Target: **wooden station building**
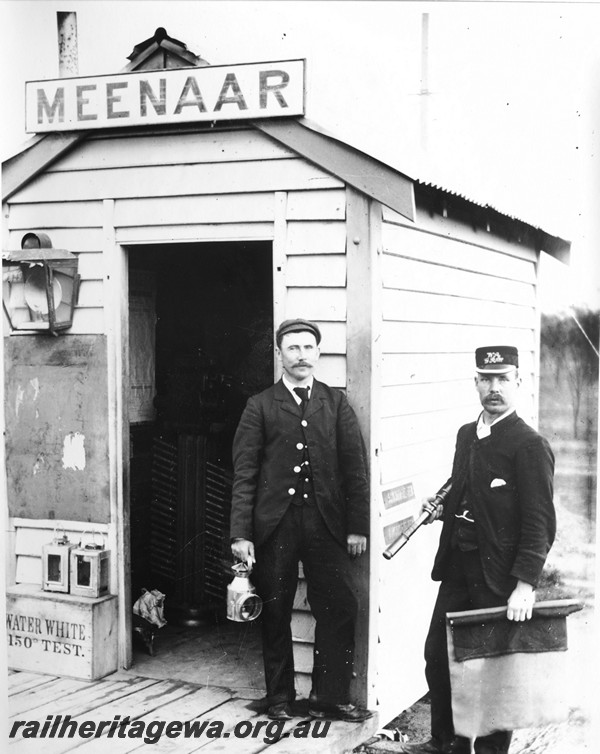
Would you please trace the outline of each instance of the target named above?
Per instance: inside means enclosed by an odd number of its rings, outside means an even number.
[[[567,261],[570,244],[538,228],[446,190],[410,177],[303,123],[305,61],[211,67],[161,30],[134,49],[126,70],[116,75],[29,83],[27,108],[35,139],[3,165],[4,343],[9,592],[42,584],[42,548],[62,529],[73,542],[99,537],[110,551],[111,612],[93,638],[120,668],[132,664],[131,607],[142,586],[162,589],[172,612],[194,621],[222,603],[226,581],[228,498],[231,482],[231,438],[247,397],[268,386],[277,375],[272,334],[281,320],[299,315],[318,322],[324,336],[317,377],[345,391],[360,420],[370,454],[372,530],[368,557],[358,567],[362,603],[355,686],[356,699],[380,710],[384,722],[424,693],[422,649],[435,591],[429,574],[439,530],[426,526],[394,560],[382,559],[382,550],[413,520],[423,496],[436,490],[449,475],[457,427],[476,416],[478,404],[473,386],[473,349],[502,341],[519,346],[523,384],[519,412],[536,424],[539,347],[538,272],[541,251]],[[54,283],[47,303],[15,273],[24,236],[76,256],[79,285]],[[299,691],[307,692],[312,660],[312,621],[300,588],[294,617]],[[58,309],[78,286],[70,327],[45,333],[52,302]],[[27,635],[27,626],[17,621],[8,633]],[[45,592],[46,603],[68,599]]]

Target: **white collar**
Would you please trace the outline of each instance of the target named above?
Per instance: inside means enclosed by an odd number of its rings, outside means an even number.
[[[282,376],[282,381],[285,386],[289,391],[296,402],[299,406],[301,404],[301,400],[299,396],[294,392],[294,388],[299,387],[307,387],[309,391],[308,395],[309,399],[311,394],[314,381],[314,376],[311,375],[307,383],[301,386],[291,382],[284,373]]]
[[[491,435],[491,427],[506,418],[510,415],[515,412],[516,408],[512,408],[507,411],[500,416],[495,419],[492,423],[486,424],[483,419],[483,411],[480,415],[478,419],[476,431],[478,439],[482,439]]]

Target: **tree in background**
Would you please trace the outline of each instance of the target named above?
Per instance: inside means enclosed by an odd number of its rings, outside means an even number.
[[[546,369],[552,369],[557,387],[563,377],[568,386],[571,400],[573,439],[579,439],[581,424],[585,425],[585,439],[590,439],[595,423],[594,418],[597,412],[597,394],[599,366],[598,353],[600,330],[600,312],[578,307],[567,313],[542,315],[541,338],[541,357]],[[584,417],[581,412],[584,407],[588,409]]]

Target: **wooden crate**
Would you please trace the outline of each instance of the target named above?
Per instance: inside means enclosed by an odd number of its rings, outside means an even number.
[[[22,584],[7,588],[7,622],[8,664],[11,669],[91,680],[102,678],[117,669],[117,598],[113,594],[95,599],[53,592],[45,592],[37,585]]]

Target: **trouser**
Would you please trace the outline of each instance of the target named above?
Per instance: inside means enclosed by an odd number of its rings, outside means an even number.
[[[431,736],[443,744],[450,742],[454,736],[451,701],[451,694],[445,617],[447,612],[494,607],[507,604],[508,595],[500,596],[491,591],[485,582],[480,557],[479,550],[464,552],[454,548],[451,555],[447,570],[440,587],[425,645],[426,675],[431,701]],[[487,736],[478,738],[475,743],[476,754],[502,754],[508,751],[512,735],[511,731],[498,731]]]
[[[311,701],[323,704],[344,704],[349,702],[349,689],[353,671],[354,639],[358,602],[348,553],[332,536],[315,505],[296,506],[292,504],[266,542],[257,548],[256,556],[255,585],[263,601],[262,622],[263,656],[268,704],[293,701],[295,697],[293,646],[291,628],[291,618],[298,577],[298,562],[302,561],[307,587],[307,597],[316,622],[313,661]]]

